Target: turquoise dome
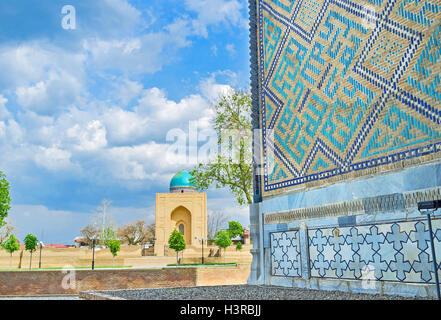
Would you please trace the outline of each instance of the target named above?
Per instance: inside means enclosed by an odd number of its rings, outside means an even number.
[[[190,181],[193,177],[190,173],[185,170],[181,170],[176,174],[173,177],[170,182],[170,189],[181,188],[195,188],[196,186],[195,184]]]

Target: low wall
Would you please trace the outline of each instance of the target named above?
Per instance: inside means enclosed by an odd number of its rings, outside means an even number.
[[[148,288],[171,287],[200,286],[230,284],[245,284],[250,271],[249,265],[239,265],[235,267],[188,267],[152,269],[108,270],[76,270],[26,271],[0,271],[0,296],[27,296],[50,295],[77,295],[81,291],[93,291]]]
[[[248,277],[250,273],[250,264],[238,264],[237,267],[214,267],[210,268],[206,267],[202,268],[197,268],[196,277],[196,286],[204,286],[227,285],[235,285],[246,284]]]

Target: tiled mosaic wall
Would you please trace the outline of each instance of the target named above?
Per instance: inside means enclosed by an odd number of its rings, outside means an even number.
[[[365,0],[361,1],[337,0],[257,0],[257,35],[258,87],[260,122],[264,138],[263,142],[264,168],[263,190],[268,193],[297,188],[310,184],[331,182],[379,172],[440,158],[441,150],[441,88],[440,81],[441,59],[441,0]]]
[[[300,238],[298,231],[289,231],[285,232],[271,233],[271,265],[272,275],[278,276],[299,277],[302,275],[301,268]]]
[[[389,223],[342,227],[308,229],[309,274],[313,278],[324,278],[358,280],[372,280],[414,283],[434,283],[433,262],[427,225],[426,220],[415,220]],[[271,276],[300,277],[302,271],[298,271],[301,261],[300,246],[305,244],[298,241],[298,231],[271,232]],[[435,249],[437,253],[441,252],[441,219],[432,220]],[[438,255],[438,269],[441,273],[441,261]]]

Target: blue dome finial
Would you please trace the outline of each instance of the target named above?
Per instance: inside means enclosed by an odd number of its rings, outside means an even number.
[[[180,171],[174,175],[170,182],[170,192],[178,192],[191,191],[195,191],[196,187],[195,183],[191,182],[191,180],[193,177],[189,172],[185,170]]]

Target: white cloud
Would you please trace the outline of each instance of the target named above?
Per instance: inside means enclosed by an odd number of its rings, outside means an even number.
[[[191,94],[177,101],[170,99],[164,90],[157,88],[141,89],[137,82],[127,81],[122,83],[134,88],[130,94],[123,94],[127,102],[130,97],[139,96],[138,102],[131,111],[117,105],[111,105],[107,102],[95,99],[79,107],[70,107],[59,115],[45,116],[28,110],[20,114],[18,118],[0,122],[0,149],[24,156],[14,162],[0,158],[0,166],[8,162],[9,166],[21,166],[31,159],[40,167],[56,172],[64,170],[64,175],[83,177],[92,181],[110,181],[114,179],[126,181],[157,180],[165,181],[169,178],[161,178],[185,166],[191,166],[196,160],[183,155],[177,156],[171,153],[170,144],[165,141],[168,130],[177,129],[183,131],[187,144],[189,125],[189,121],[197,121],[200,129],[210,129],[213,112],[209,100],[215,98],[222,92],[231,89],[229,85],[217,83],[215,74],[200,82],[200,93]]]
[[[188,39],[191,31],[187,21],[183,20],[177,20],[172,23],[164,27],[163,31],[147,33],[140,36],[122,39],[103,40],[98,38],[90,39],[86,39],[83,43],[83,50],[91,55],[91,63],[96,68],[106,70],[118,70],[127,75],[146,73],[154,73],[162,69],[162,67],[175,59],[174,54],[178,49],[189,46],[191,43]]]
[[[234,44],[227,44],[226,47],[227,52],[231,55],[229,56],[235,56],[236,52],[236,50]]]
[[[186,8],[191,11],[195,11],[197,14],[197,19],[193,20],[192,23],[195,33],[204,37],[208,37],[208,28],[210,25],[229,24],[236,26],[246,26],[246,20],[241,12],[242,8],[244,7],[240,1],[236,0],[185,0]]]
[[[124,35],[131,34],[138,28],[143,27],[145,23],[142,19],[142,12],[133,6],[126,0],[103,0],[99,1],[95,1],[87,5],[89,9],[88,12],[82,12],[80,16],[77,11],[77,15],[82,18],[77,21],[77,27],[86,37],[98,34],[102,37],[107,39],[120,37]]]
[[[6,106],[6,105],[8,101],[4,96],[0,94],[0,120],[9,118],[11,115]]]
[[[118,18],[130,20],[130,22],[134,24],[140,22],[141,14],[141,12],[130,4],[128,1],[124,0],[103,0],[104,6],[105,6],[109,7],[106,9],[111,10],[117,14],[118,14]]]
[[[222,95],[226,94],[232,90],[233,88],[228,84],[221,84],[217,83],[216,79],[216,75],[214,72],[209,78],[203,79],[200,83],[199,87],[202,95],[211,103],[214,103],[219,100],[219,99]],[[234,74],[229,75],[234,78],[236,74],[232,73]]]
[[[115,89],[115,92],[114,97],[122,106],[126,106],[128,104],[134,99],[138,97],[141,93],[143,89],[143,85],[140,83],[136,81],[132,81],[126,78],[118,82],[114,85]]]
[[[44,42],[33,42],[28,42],[18,46],[6,46],[0,47],[0,69],[3,70],[3,74],[8,74],[8,77],[1,77],[4,86],[9,87],[24,86],[28,86],[49,77],[51,71],[62,75],[69,74],[76,78],[81,78],[83,75],[83,68],[81,67],[87,57],[81,53],[74,53],[60,48]]]
[[[104,156],[104,160],[112,170],[111,171],[113,176],[118,179],[125,180],[160,180],[163,172],[168,169],[164,161],[163,161],[167,151],[167,145],[150,142],[146,144],[135,146],[116,147],[108,149]]]
[[[30,42],[17,47],[12,47],[8,46],[0,47],[0,68],[5,76],[0,78],[0,86],[7,90],[11,90],[16,94],[18,103],[22,106],[40,113],[47,114],[52,114],[57,112],[64,107],[76,101],[78,97],[84,89],[84,71],[83,64],[85,60],[85,56],[80,53],[72,53],[45,43]]]
[[[59,149],[55,147],[47,148],[43,147],[39,147],[39,149],[35,155],[35,162],[36,164],[49,170],[50,171],[57,171],[61,170],[66,169],[72,166],[72,164],[70,160],[72,156],[70,152],[65,150]]]
[[[8,119],[6,122],[2,121],[2,125],[0,125],[2,133],[4,137],[3,143],[6,143],[18,146],[22,144],[24,142],[25,134],[25,130],[21,127],[19,123],[13,119]]]
[[[135,112],[123,110],[123,109],[115,107],[116,108],[110,108],[107,112],[103,114],[103,122],[106,126],[107,138],[111,145],[125,145],[133,143],[142,139],[143,138],[148,139],[148,134],[151,129],[150,126],[150,119],[147,117],[141,116]]]
[[[6,125],[4,121],[0,121],[0,139],[5,139],[6,131]]]
[[[103,148],[107,145],[106,134],[106,129],[103,125],[99,120],[95,120],[88,123],[84,126],[77,124],[70,128],[66,130],[67,137],[73,139],[76,143],[74,144],[74,148],[80,151],[92,151]]]
[[[143,96],[139,101],[139,105],[134,109],[141,114],[149,114],[157,121],[164,123],[173,123],[187,121],[204,115],[205,112],[209,105],[205,99],[197,94],[190,95],[177,102],[167,99],[165,91],[158,88],[150,88],[152,89],[145,90]]]

